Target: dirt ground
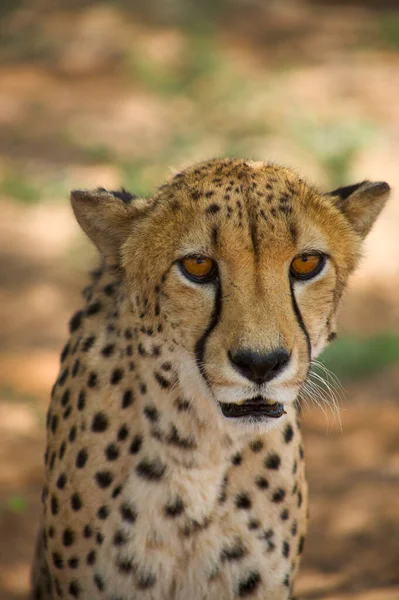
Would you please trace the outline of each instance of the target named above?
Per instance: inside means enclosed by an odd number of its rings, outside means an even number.
[[[143,26],[108,3],[82,3],[82,10],[53,8],[53,12],[43,10],[41,29],[33,6],[7,17],[9,37],[26,43],[22,50],[9,43],[3,61],[0,48],[0,583],[0,600],[23,600],[27,595],[30,564],[39,519],[46,409],[70,315],[78,307],[87,272],[95,265],[95,254],[79,233],[65,198],[70,187],[120,186],[126,162],[146,165],[147,157],[155,156],[146,181],[161,183],[169,168],[225,152],[228,144],[245,139],[252,156],[292,165],[310,179],[327,185],[325,145],[336,142],[345,161],[343,185],[367,178],[387,180],[394,189],[393,197],[366,245],[363,266],[353,280],[341,314],[341,331],[363,336],[381,331],[399,333],[399,172],[397,163],[399,152],[399,53],[384,46],[367,46],[375,34],[383,6],[391,9],[395,2],[270,2],[261,22],[257,17],[255,2],[236,18],[229,33],[225,29],[216,41],[227,67],[233,62],[244,77],[228,89],[227,70],[198,72],[192,86],[172,93],[158,74],[173,69],[189,46],[179,29]],[[315,406],[305,408],[302,415],[310,490],[310,528],[295,594],[301,600],[399,600],[399,363],[372,376],[347,384],[340,411],[342,425]],[[152,59],[156,68],[139,77],[121,73],[122,58],[130,48]],[[346,158],[346,134],[366,139]],[[45,38],[44,51],[29,59],[31,32],[36,45]],[[250,79],[252,87],[239,105],[240,93]],[[388,28],[394,43],[398,45],[399,32]],[[154,166],[160,156],[164,162],[158,171]],[[377,12],[367,12],[372,4],[379,5]],[[185,135],[173,137],[179,126]],[[40,190],[40,202],[31,198]],[[384,27],[392,24],[388,13]],[[19,62],[13,55],[21,51]]]

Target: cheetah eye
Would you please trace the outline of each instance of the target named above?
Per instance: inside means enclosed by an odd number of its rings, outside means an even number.
[[[296,257],[291,263],[290,268],[290,275],[297,280],[305,280],[310,279],[317,275],[322,269],[325,263],[325,256],[322,254],[314,252],[310,253],[305,253]]]
[[[212,281],[217,277],[218,271],[216,262],[208,257],[197,255],[195,256],[188,256],[179,261],[180,268],[185,276],[189,279],[197,283],[208,283]]]

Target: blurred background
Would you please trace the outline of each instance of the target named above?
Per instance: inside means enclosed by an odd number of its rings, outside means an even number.
[[[217,156],[242,156],[288,164],[325,190],[369,178],[390,182],[394,196],[366,243],[364,263],[353,278],[342,310],[340,338],[324,357],[325,364],[338,376],[345,390],[341,395],[341,425],[331,411],[309,404],[302,412],[311,495],[311,525],[296,593],[302,600],[399,600],[399,192],[399,8],[396,0],[200,0],[100,0],[2,0],[0,10],[0,599],[21,600],[26,597],[30,563],[39,516],[45,413],[70,315],[78,306],[87,271],[96,265],[96,256],[73,219],[67,198],[71,187],[124,187],[136,194],[148,194],[174,171],[196,160]]]

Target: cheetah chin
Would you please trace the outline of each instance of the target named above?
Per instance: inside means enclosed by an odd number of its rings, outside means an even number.
[[[247,417],[256,418],[258,421],[270,418],[277,419],[286,414],[284,407],[281,403],[274,402],[268,404],[262,396],[256,396],[245,401],[241,404],[217,402],[219,405],[223,414],[227,418],[243,418]]]

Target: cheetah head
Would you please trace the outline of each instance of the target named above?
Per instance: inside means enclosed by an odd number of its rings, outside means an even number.
[[[130,318],[152,329],[170,351],[182,393],[196,400],[207,418],[218,419],[227,427],[259,428],[273,425],[284,415],[286,406],[295,401],[308,375],[311,362],[335,335],[336,314],[348,277],[358,262],[362,242],[388,198],[389,186],[385,183],[365,182],[322,194],[288,169],[268,164],[226,159],[214,160],[191,167],[177,175],[159,189],[152,198],[140,199],[125,193],[109,193],[103,190],[72,192],[72,203],[77,219],[112,268],[116,268],[124,282],[131,309]]]

